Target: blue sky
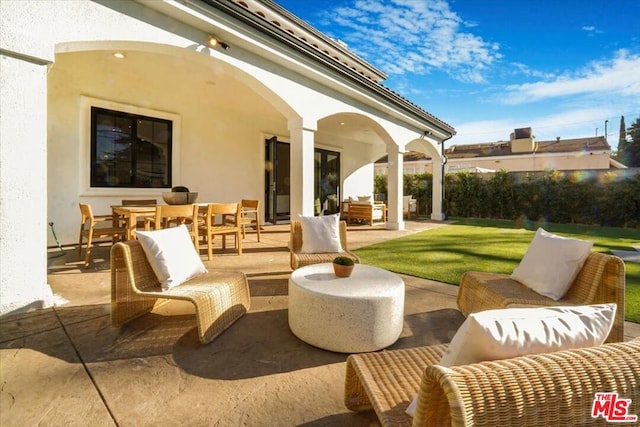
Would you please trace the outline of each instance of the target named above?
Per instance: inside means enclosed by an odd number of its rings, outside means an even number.
[[[345,43],[352,51],[389,75],[382,83],[456,128],[457,134],[447,145],[508,140],[512,129],[531,126],[538,140],[604,135],[606,119],[609,144],[616,150],[622,114],[628,127],[640,114],[640,1],[636,0],[275,0],[280,5],[329,36]]]

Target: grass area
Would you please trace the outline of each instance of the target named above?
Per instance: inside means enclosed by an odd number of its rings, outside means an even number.
[[[353,251],[361,257],[363,263],[377,266],[395,272],[457,285],[463,273],[470,270],[497,272],[510,274],[520,261],[534,236],[536,230],[540,225],[546,230],[563,236],[595,241],[593,250],[609,254],[611,249],[632,250],[632,245],[640,243],[640,230],[619,228],[584,226],[568,224],[532,223],[517,223],[513,221],[474,219],[456,219],[457,223],[369,246]],[[625,318],[630,321],[640,323],[640,264],[627,262],[626,267]]]

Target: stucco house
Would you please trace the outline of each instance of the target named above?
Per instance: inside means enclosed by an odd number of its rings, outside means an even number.
[[[546,141],[537,141],[531,128],[514,129],[508,141],[461,145],[453,145],[445,149],[446,163],[446,172],[451,173],[462,171],[485,173],[503,169],[512,172],[532,172],[550,170],[603,170],[626,167],[611,158],[611,147],[604,136],[566,139],[558,138]],[[404,174],[433,172],[432,158],[418,152],[411,152],[404,155]],[[388,160],[384,157],[375,163],[375,174],[385,174],[388,169]],[[440,166],[439,158],[437,165]]]
[[[62,245],[76,243],[80,217],[78,202],[89,202],[96,213],[107,213],[124,198],[161,198],[161,193],[179,184],[199,193],[199,202],[229,202],[244,198],[261,200],[266,221],[276,221],[279,216],[313,215],[317,199],[344,198],[373,192],[373,162],[386,154],[391,160],[387,229],[403,229],[402,192],[403,153],[411,149],[439,159],[440,145],[455,134],[453,127],[382,85],[387,75],[272,1],[246,0],[98,0],[38,1],[4,0],[0,4],[0,111],[0,314],[49,304],[53,296],[47,282],[47,246],[54,246],[51,222]],[[433,219],[441,219],[440,174],[434,174]]]

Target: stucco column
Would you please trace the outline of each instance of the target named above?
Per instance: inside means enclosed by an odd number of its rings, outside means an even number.
[[[47,235],[48,231],[47,208],[47,73],[48,61],[34,56],[34,52],[29,51],[30,55],[10,49],[11,40],[3,36],[0,81],[0,187],[0,315],[8,314],[51,305],[54,296],[47,282]]]
[[[444,186],[443,163],[443,157],[436,157],[434,156],[432,161],[433,166],[432,193],[432,210],[431,219],[434,220],[441,221],[445,220],[445,215],[443,212],[443,190]],[[444,142],[440,143],[444,145]]]
[[[387,185],[388,196],[387,199],[387,219],[386,228],[392,230],[405,230],[405,225],[403,215],[403,153],[399,152],[399,146],[394,145],[387,146],[387,150],[389,162],[389,169]]]
[[[317,128],[317,121],[303,118],[298,120],[290,120],[288,124],[290,135],[290,210],[291,220],[296,220],[299,214],[306,216],[314,216],[314,139]]]

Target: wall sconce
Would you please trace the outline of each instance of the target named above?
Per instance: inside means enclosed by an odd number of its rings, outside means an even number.
[[[230,46],[213,36],[209,36],[208,39],[208,46],[212,48],[216,48],[219,47],[225,50],[229,50]]]

